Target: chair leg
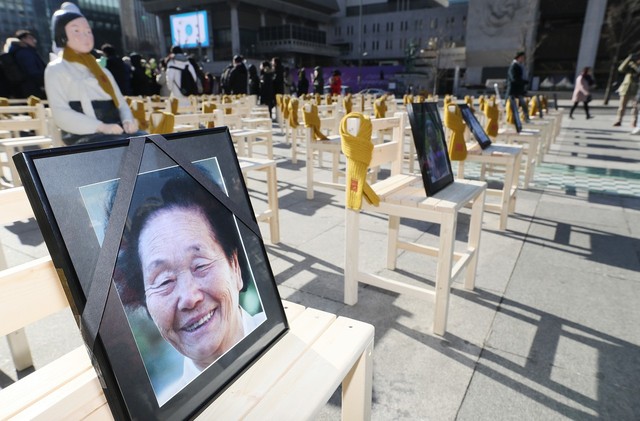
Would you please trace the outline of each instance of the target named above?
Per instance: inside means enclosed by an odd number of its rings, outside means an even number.
[[[400,217],[398,216],[390,215],[388,222],[388,234],[387,257],[387,268],[393,271],[396,267],[397,257],[397,244],[399,236]]]
[[[358,286],[359,258],[359,222],[360,212],[352,209],[346,209],[345,230],[345,252],[344,275],[344,302],[349,305],[355,305],[358,300]]]
[[[435,294],[435,310],[433,326],[433,332],[437,335],[443,335],[446,329],[450,290],[451,273],[456,230],[457,213],[443,215],[440,227],[439,257],[437,267]]]

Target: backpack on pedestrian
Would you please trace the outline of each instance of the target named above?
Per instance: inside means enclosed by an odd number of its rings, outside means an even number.
[[[186,65],[183,69],[175,66],[169,66],[169,67],[180,71],[181,75],[179,89],[183,96],[198,95],[198,90],[196,82],[193,77],[193,76],[189,70],[189,65]]]

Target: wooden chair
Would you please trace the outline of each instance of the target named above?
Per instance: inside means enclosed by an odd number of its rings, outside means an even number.
[[[499,226],[500,231],[507,229],[508,216],[515,211],[516,202],[518,187],[518,181],[522,156],[522,146],[516,145],[509,145],[493,143],[486,149],[481,149],[478,144],[474,142],[474,144],[468,144],[468,153],[466,159],[457,163],[457,177],[461,180],[465,178],[464,172],[465,162],[473,162],[481,164],[481,171],[480,180],[484,180],[486,167],[490,166],[491,170],[495,172],[495,167],[499,167],[504,175],[502,188],[496,189],[490,189],[488,188],[486,192],[488,196],[497,197],[498,201],[491,201],[487,200],[484,206],[486,210],[495,211],[500,215]]]
[[[278,193],[276,171],[276,162],[271,159],[262,159],[238,157],[240,168],[245,178],[245,184],[247,184],[247,178],[249,173],[255,171],[260,171],[266,173],[267,193],[267,208],[256,214],[256,220],[269,223],[270,231],[270,239],[272,244],[276,244],[280,242]]]
[[[268,159],[273,159],[273,134],[271,129],[234,129],[229,131],[233,140],[236,145],[236,149],[239,156],[246,157],[253,157],[253,148],[256,146],[260,146],[264,147]]]
[[[358,302],[358,283],[364,283],[399,293],[406,293],[421,297],[435,296],[435,310],[433,328],[434,334],[443,335],[446,330],[450,286],[454,279],[465,270],[464,288],[474,289],[486,186],[485,182],[464,180],[456,181],[431,197],[426,196],[421,176],[402,174],[403,146],[404,129],[399,127],[399,134],[390,142],[375,145],[370,167],[391,164],[391,176],[372,185],[380,200],[379,206],[373,206],[363,200],[362,207],[366,212],[388,215],[387,268],[393,270],[396,266],[398,249],[421,253],[438,259],[434,289],[411,285],[383,277],[373,272],[362,271],[360,264],[360,210],[346,208],[345,271],[344,278],[345,282],[344,301],[352,306]],[[440,224],[439,246],[435,247],[399,240],[400,218],[407,218]],[[463,250],[455,251],[457,221],[460,211],[471,203],[471,215],[467,243]]]
[[[44,104],[40,103],[33,106],[22,105],[18,106],[6,106],[0,107],[0,132],[5,132],[10,134],[3,137],[21,137],[20,132],[29,131],[33,131],[36,136],[48,136],[48,125]]]
[[[57,280],[57,276],[50,266],[50,259],[39,259],[8,269],[8,263],[2,245],[0,244],[0,274],[0,286],[3,290],[0,294],[0,300],[7,300],[6,305],[15,310],[15,316],[3,318],[0,322],[0,336],[6,336],[8,342],[14,365],[17,370],[23,370],[33,365],[32,358],[23,325],[29,324],[22,321],[31,316],[23,312],[22,302],[13,300],[14,289],[26,293],[34,288],[40,278],[47,279],[52,276]],[[0,225],[4,225],[33,218],[33,212],[23,188],[19,187],[0,191]],[[51,302],[41,303],[45,301],[44,296],[36,305],[39,312],[44,315],[49,315],[60,309],[58,296],[52,293]],[[22,284],[13,283],[13,279],[22,278]],[[2,301],[0,308],[8,309]],[[40,317],[27,320],[36,320]],[[7,314],[13,313],[9,310]],[[66,306],[66,301],[62,306]]]

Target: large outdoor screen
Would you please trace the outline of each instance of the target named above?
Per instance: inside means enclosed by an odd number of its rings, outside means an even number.
[[[207,11],[197,11],[195,12],[184,13],[170,16],[171,35],[172,39],[172,45],[177,45],[184,48],[209,47],[209,33]]]

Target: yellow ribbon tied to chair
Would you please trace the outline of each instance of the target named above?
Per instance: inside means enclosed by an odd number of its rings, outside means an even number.
[[[298,127],[299,126],[298,119],[298,110],[299,106],[298,105],[299,103],[297,98],[290,98],[288,105],[288,118],[289,126],[294,129]]]
[[[130,106],[133,116],[138,123],[140,130],[147,130],[148,124],[146,118],[144,103],[142,100],[133,100]]]
[[[349,113],[341,121],[340,127],[341,145],[342,151],[347,159],[347,171],[346,204],[349,209],[360,210],[362,202],[363,193],[366,201],[375,206],[379,205],[379,197],[367,182],[366,177],[369,165],[371,161],[374,146],[371,141],[372,131],[372,125],[369,118],[360,113]],[[350,118],[355,118],[359,119],[359,126],[357,135],[350,134],[347,128],[347,123]]]
[[[548,111],[548,104],[547,97],[543,95],[540,95],[540,101],[542,108],[544,111]]]
[[[483,111],[486,117],[485,131],[489,136],[494,137],[498,136],[499,122],[499,108],[494,99],[485,102]]]
[[[289,106],[290,100],[291,98],[287,95],[286,95],[282,97],[282,108],[281,108],[283,120],[288,120],[289,116]]]
[[[223,95],[222,99],[222,103],[225,104],[232,104],[233,102],[233,98],[229,95]],[[225,115],[229,115],[233,113],[233,111],[232,107],[225,107]]]
[[[4,107],[9,106],[10,106],[9,99],[5,97],[0,97],[0,106]]]
[[[352,96],[351,94],[347,94],[343,99],[343,106],[346,114],[348,114],[352,112],[353,104],[352,100]]]
[[[30,95],[27,99],[27,105],[30,106],[35,106],[41,103],[41,99],[38,97],[34,95]]]
[[[464,102],[468,105],[469,109],[474,113],[475,113],[474,105],[474,100],[473,96],[467,95],[464,98]]]
[[[385,118],[387,109],[386,103],[386,99],[385,97],[381,97],[374,102],[374,117],[377,118]]]
[[[310,103],[303,105],[302,109],[303,111],[303,120],[306,128],[312,128],[313,138],[315,140],[327,140],[328,138],[321,132],[320,127],[320,120],[317,105]],[[307,107],[309,107],[311,111],[307,112]]]
[[[506,122],[515,126],[514,110],[512,109],[511,105],[512,101],[507,100],[506,103],[505,109],[506,115]]]
[[[202,105],[202,113],[206,114],[211,113],[212,113],[217,109],[217,105],[215,103],[211,102],[203,102]]]
[[[159,113],[154,113],[150,118],[150,125],[149,130],[151,134],[168,134],[173,132],[174,130],[175,119],[174,114],[164,111],[166,112]],[[156,123],[156,119],[158,122]]]
[[[317,92],[314,96],[316,105],[322,105],[322,95],[318,93]]]
[[[478,107],[481,112],[484,112],[486,101],[486,99],[484,95],[480,95],[478,99]]]
[[[451,160],[460,161],[465,160],[467,155],[467,151],[465,139],[464,137],[465,125],[463,121],[459,107],[452,103],[450,103],[444,106],[444,124],[451,132],[448,142],[449,148],[449,156]]]
[[[169,101],[171,113],[174,115],[178,114],[179,101],[177,98],[173,97],[169,99]]]
[[[276,105],[281,112],[282,112],[283,106],[282,102],[283,98],[283,95],[281,94],[277,94],[275,95]]]
[[[535,96],[536,95],[532,96],[529,102],[529,117],[533,117],[537,115],[539,113],[537,97]]]

